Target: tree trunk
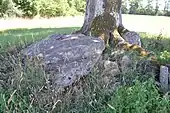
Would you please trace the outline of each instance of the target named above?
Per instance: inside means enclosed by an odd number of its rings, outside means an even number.
[[[113,15],[111,16],[115,16],[114,18],[116,19],[114,23],[118,24],[116,25],[119,26],[117,25],[122,25],[121,7],[121,4],[122,0],[86,0],[86,11],[84,21],[84,23],[80,31],[82,31],[80,32],[86,35],[89,35],[91,28],[92,23],[95,18],[102,15],[107,13]]]
[[[148,52],[147,52],[142,48],[139,46],[135,44],[130,44],[122,38],[121,33],[118,31],[125,31],[122,29],[125,29],[122,24],[122,19],[121,10],[122,0],[86,0],[86,11],[84,21],[84,23],[80,30],[75,33],[79,33],[87,35],[90,35],[101,38],[102,39],[105,41],[106,45],[111,45],[109,46],[113,47],[113,43],[115,48],[115,41],[116,43],[116,48],[118,44],[120,48],[121,47],[128,49],[135,49],[144,55],[148,55]],[[118,28],[121,28],[121,30],[118,30]],[[119,27],[120,26],[122,27]]]

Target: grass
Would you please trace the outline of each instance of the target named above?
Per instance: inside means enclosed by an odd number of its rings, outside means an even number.
[[[167,36],[167,37],[160,35],[162,34],[156,35],[152,35],[145,33],[140,33],[141,37],[143,37],[142,41],[143,43],[144,48],[148,50],[153,52],[157,57],[158,61],[163,64],[168,63],[166,64],[170,64],[170,55],[169,57],[170,53],[170,37]]]
[[[48,35],[56,33],[61,34],[71,33],[74,30],[79,28],[73,27],[69,27],[71,28],[43,28],[27,29],[19,29],[9,30],[1,31],[0,34],[0,50],[5,49],[10,46],[11,47],[18,45],[22,45],[26,43],[29,43],[34,42],[43,38],[47,37]]]
[[[28,44],[36,41],[46,37],[51,34],[55,33],[68,34],[74,30],[79,28],[51,28],[47,29],[43,28],[31,29],[27,29],[7,30],[0,33],[0,42],[1,46],[0,51],[0,113],[7,112],[26,113],[48,113],[46,112],[55,113],[170,113],[170,99],[168,94],[161,94],[158,88],[155,84],[152,74],[147,73],[145,74],[137,73],[135,69],[133,69],[126,73],[121,74],[118,78],[121,82],[119,87],[114,89],[113,87],[108,86],[103,83],[103,79],[101,75],[101,70],[96,67],[87,77],[83,78],[72,86],[67,88],[63,91],[58,91],[52,90],[48,83],[49,75],[45,73],[41,65],[37,62],[33,63],[29,62],[26,64],[28,68],[24,72],[21,61],[21,56],[18,50],[24,48]],[[154,52],[158,58],[162,63],[170,63],[169,55],[170,45],[170,38],[161,36],[150,35],[145,33],[140,33],[144,47],[148,50]],[[146,77],[146,79],[142,78]],[[20,48],[18,47],[23,46]]]

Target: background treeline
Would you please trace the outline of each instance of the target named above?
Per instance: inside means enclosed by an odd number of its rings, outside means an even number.
[[[122,13],[127,14],[145,15],[149,15],[164,16],[170,16],[170,0],[123,0],[122,7]]]
[[[71,16],[83,14],[85,10],[86,1],[84,0],[0,0],[0,17],[24,17],[31,18],[36,16],[43,17],[48,17],[63,16],[67,16],[71,15]]]
[[[2,18],[9,17],[15,17],[32,18],[37,16],[38,17],[47,17],[66,16],[72,16],[84,14],[85,10],[86,0],[0,0],[0,17],[4,17]],[[127,14],[131,14],[150,15],[169,16],[170,16],[170,0],[123,0],[122,7],[122,13]],[[160,5],[160,1],[162,5],[163,3],[163,6]]]

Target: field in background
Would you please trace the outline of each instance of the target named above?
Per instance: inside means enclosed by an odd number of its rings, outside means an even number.
[[[82,26],[84,17],[82,16],[79,16],[75,17],[59,17],[47,19],[30,19],[32,20],[26,19],[6,19],[8,20],[1,19],[0,22],[0,30],[12,29],[21,28],[55,28],[68,27],[72,27],[72,26],[76,27],[80,27]],[[165,35],[169,35],[170,37],[170,17],[158,16],[154,16],[136,15],[123,15],[123,23],[128,29],[133,30],[139,32],[146,32],[155,34],[159,34],[161,32]]]

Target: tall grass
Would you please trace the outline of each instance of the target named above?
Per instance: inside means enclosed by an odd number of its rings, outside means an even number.
[[[57,30],[61,33],[69,33],[74,29],[43,29],[39,29],[38,31],[28,30],[22,30],[6,31],[0,34],[0,39],[1,43],[0,54],[0,113],[7,112],[26,113],[48,113],[46,112],[55,113],[170,113],[170,101],[168,93],[166,94],[161,94],[156,84],[152,74],[147,73],[145,74],[137,73],[135,69],[130,70],[127,72],[121,74],[115,78],[116,84],[120,87],[116,87],[107,84],[103,81],[103,77],[101,76],[102,70],[96,67],[93,70],[89,75],[83,78],[75,83],[71,86],[63,89],[57,90],[50,86],[54,85],[48,80],[52,79],[50,75],[44,71],[43,66],[39,60],[33,61],[26,60],[26,63],[23,63],[23,57],[20,52],[23,48],[35,40],[28,39],[33,36],[37,40],[47,36]],[[168,38],[162,38],[158,44],[157,40],[157,36],[151,36],[144,34],[140,35],[146,38],[142,39],[144,47],[151,51],[153,51],[158,57],[161,56],[161,52],[165,51],[169,52],[170,42]],[[30,41],[24,41],[24,43],[15,43],[10,46],[3,42],[15,42],[13,36],[18,33],[23,35],[27,33],[29,34],[24,37]],[[167,60],[162,62],[168,62]],[[144,79],[144,77],[148,77]]]

